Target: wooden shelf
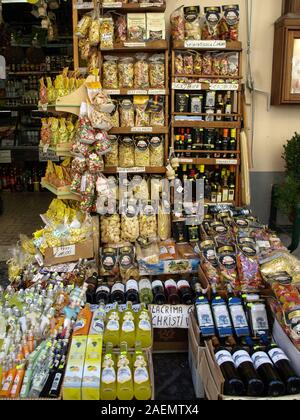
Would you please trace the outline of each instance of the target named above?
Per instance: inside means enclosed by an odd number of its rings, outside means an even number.
[[[173,49],[176,50],[188,50],[192,49],[201,50],[206,50],[227,51],[232,51],[241,52],[242,50],[242,43],[238,41],[227,41],[226,43],[226,47],[209,45],[209,43],[213,43],[213,41],[194,41],[197,42],[202,42],[203,46],[200,47],[194,46],[187,47],[185,43],[189,41],[173,41]],[[215,45],[221,42],[223,41],[215,41]],[[204,45],[207,43],[207,46]]]
[[[119,168],[115,167],[109,167],[111,168],[106,168],[103,172],[104,174],[108,174],[127,173],[132,173],[139,174],[137,173],[156,174],[165,174],[166,172],[166,168],[164,167],[150,167],[140,168],[140,171],[138,170],[139,168],[124,168],[124,171]]]
[[[104,10],[104,11],[109,10],[113,10],[117,9],[117,11],[125,12],[131,12],[135,13],[144,12],[161,12],[161,13],[165,12],[166,8],[166,6],[165,2],[161,4],[157,4],[157,6],[154,4],[149,3],[145,1],[146,2],[140,3],[128,3],[116,2],[113,4],[103,2],[101,5]]]
[[[48,183],[45,179],[46,178],[42,178],[41,184],[43,188],[45,188],[51,192],[59,198],[63,200],[81,201],[80,195],[72,193],[70,189],[70,187],[71,186],[58,188]]]
[[[182,164],[204,165],[212,165],[231,166],[238,166],[240,162],[238,159],[233,159],[213,158],[179,158],[179,163]]]
[[[23,71],[11,72],[13,71],[8,72],[8,75],[11,76],[28,76],[41,75],[46,74],[57,75],[61,73],[62,72],[58,70],[56,71],[49,71],[45,70],[46,71]]]
[[[203,150],[176,150],[173,152],[178,153],[190,153],[197,154],[201,153],[206,154],[239,154],[242,152],[238,151],[229,151],[211,150],[207,150],[201,149]]]
[[[234,207],[236,206],[236,202],[235,201],[229,202],[223,202],[219,203],[215,202],[210,202],[209,200],[205,200],[205,205],[208,206],[212,206],[221,205],[226,206],[224,205],[230,206],[234,206]]]
[[[155,88],[147,89],[128,89],[123,88],[119,89],[114,89],[110,90],[108,89],[104,89],[104,92],[111,96],[115,96],[140,95],[144,96],[151,95],[158,95],[165,96],[169,95],[169,93],[168,89],[153,89]]]
[[[229,128],[227,129],[233,128],[237,128],[235,129],[241,128],[241,123],[239,122],[232,122],[220,121],[222,122],[216,121],[212,122],[204,121],[176,121],[172,123],[174,129],[175,128],[225,128],[223,129]]]
[[[115,43],[113,49],[101,49],[101,51],[105,52],[116,53],[132,51],[132,52],[139,51],[164,51],[168,50],[168,42],[165,40],[159,40],[157,41],[134,42],[129,41],[121,43]]]
[[[228,80],[239,80],[243,79],[243,76],[228,76],[213,75],[191,74],[193,75],[187,74],[176,74],[172,77],[175,79],[176,78],[191,78],[196,79],[194,78],[201,79],[209,79]]]
[[[135,127],[134,129],[130,128],[123,127],[119,128],[115,128],[111,129],[109,133],[112,134],[120,135],[125,134],[123,135],[131,134],[129,135],[141,134],[145,134],[143,135],[150,134],[168,134],[169,130],[168,127],[151,127],[152,130],[147,131],[146,132],[145,127]]]

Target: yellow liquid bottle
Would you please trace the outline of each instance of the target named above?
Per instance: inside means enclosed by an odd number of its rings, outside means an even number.
[[[130,348],[134,348],[136,340],[136,332],[135,319],[135,315],[132,308],[132,302],[128,302],[127,305],[126,309],[123,314],[122,320],[122,324],[120,336],[120,342],[123,343],[127,343],[129,349]]]
[[[141,304],[141,306],[140,310],[137,315],[137,323],[136,328],[137,326],[136,337],[136,341],[141,343],[142,348],[148,348],[152,347],[152,330],[150,316],[145,304]]]
[[[134,380],[134,395],[137,400],[141,400],[143,401],[150,400],[152,395],[152,389],[147,360],[146,355],[143,353],[140,342],[136,344],[136,349],[133,362]]]
[[[120,356],[119,354],[118,361],[117,386],[117,394],[118,400],[129,401],[133,399],[134,395],[134,391],[132,371],[132,361],[131,357],[128,353],[127,343],[121,343]]]
[[[109,312],[107,315],[107,320],[105,328],[104,337],[104,344],[112,343],[113,347],[118,347],[120,342],[120,317],[118,309],[118,305],[116,304]]]
[[[106,347],[106,351],[102,365],[101,382],[101,400],[106,401],[111,401],[116,400],[117,396],[117,387],[116,364],[116,358],[113,354],[113,347],[112,343],[108,343]]]

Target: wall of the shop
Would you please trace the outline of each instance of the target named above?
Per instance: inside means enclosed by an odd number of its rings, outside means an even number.
[[[255,120],[254,133],[253,168],[251,176],[252,192],[252,206],[257,214],[266,222],[268,218],[271,189],[272,184],[282,178],[284,167],[284,163],[281,158],[283,144],[292,136],[295,131],[300,131],[300,106],[271,107],[270,111],[267,110],[267,98],[256,92],[254,100]],[[281,16],[282,0],[253,0],[253,8],[252,49],[252,69],[256,88],[270,93],[271,88],[273,52],[274,22]],[[193,5],[210,6],[224,4],[230,4],[230,1],[222,0],[167,0],[167,20],[173,10],[182,5]],[[241,37],[245,50],[247,43],[246,16],[245,10],[246,0],[237,0],[231,3],[240,4],[241,14]],[[251,123],[251,108],[249,104],[248,109],[248,122]],[[244,65],[244,77],[246,74],[246,65]]]

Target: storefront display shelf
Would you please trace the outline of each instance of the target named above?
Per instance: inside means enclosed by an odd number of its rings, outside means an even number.
[[[45,179],[46,178],[42,178],[41,184],[43,188],[45,188],[51,192],[59,198],[59,199],[66,200],[80,201],[80,195],[72,193],[70,190],[70,187],[64,187],[58,188],[48,183]]]
[[[165,2],[160,3],[162,4],[157,3],[157,4],[144,1],[146,2],[138,3],[130,3],[116,2],[112,3],[104,2],[101,5],[104,10],[112,10],[116,9],[121,12],[131,12],[135,13],[144,12],[161,12],[161,13],[165,12],[166,8],[166,6]]]

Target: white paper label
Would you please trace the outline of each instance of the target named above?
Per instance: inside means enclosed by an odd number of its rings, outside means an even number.
[[[271,349],[268,353],[274,364],[275,364],[280,361],[284,360],[290,362],[289,358],[286,355],[282,350],[278,348],[273,348],[275,349]]]
[[[121,8],[123,7],[123,3],[121,2],[115,2],[113,3],[103,3],[103,8]]]
[[[94,3],[92,2],[82,2],[84,3],[80,3],[76,4],[76,9],[78,10],[93,9],[94,7]]]
[[[149,305],[149,309],[152,315],[152,322],[153,328],[160,329],[167,329],[171,328],[188,329],[189,327],[189,316],[195,306],[191,305]]]
[[[116,373],[114,368],[104,368],[102,371],[102,383],[107,384],[111,384],[116,382]]]
[[[217,362],[219,366],[221,366],[225,363],[229,362],[231,363],[233,362],[232,357],[230,352],[226,350],[221,350],[215,354],[215,357]]]
[[[229,314],[225,305],[217,305],[213,307],[213,311],[215,316],[217,326],[220,328],[226,328],[231,327],[231,324]]]
[[[149,381],[149,375],[147,369],[144,367],[138,367],[140,368],[136,368],[134,374],[134,382],[137,384],[141,384],[146,382]]]
[[[251,364],[253,363],[251,358],[249,354],[246,351],[242,350],[234,353],[232,357],[236,368],[239,368],[240,365],[246,362],[250,362]]]
[[[238,91],[239,87],[239,84],[227,83],[211,83],[210,86],[210,90],[221,91]]]
[[[193,163],[193,159],[179,159],[179,162],[185,164],[192,164]]]
[[[122,327],[122,331],[127,333],[134,332],[135,330],[135,325],[133,321],[131,320],[127,320],[123,322]]]
[[[166,89],[149,89],[148,91],[148,95],[166,95]]]
[[[128,292],[130,290],[134,290],[138,292],[139,288],[138,290],[138,284],[136,280],[129,280],[126,284],[126,292]]]
[[[125,42],[124,45],[124,47],[131,48],[144,48],[146,47],[146,43],[144,42]]]
[[[134,132],[139,133],[152,133],[153,131],[153,127],[132,127],[131,130],[131,132],[136,133]]]
[[[196,306],[197,313],[199,325],[201,329],[202,326],[202,328],[214,326],[214,323],[212,314],[211,309],[209,304],[201,304]]]
[[[247,328],[248,326],[247,320],[242,306],[240,305],[232,305],[234,306],[230,306],[230,312],[232,317],[233,323],[236,329],[241,328]]]
[[[0,163],[10,163],[12,162],[11,151],[9,150],[2,150],[4,151],[0,151]]]
[[[205,49],[210,48],[214,48],[225,49],[227,46],[226,41],[220,40],[186,40],[184,44],[185,48],[203,48]]]
[[[185,83],[173,83],[172,85],[172,89],[175,90],[200,90],[200,92],[203,88],[201,83],[189,83],[191,84]]]
[[[53,254],[54,258],[62,258],[71,256],[75,256],[76,252],[76,246],[74,245],[71,245],[63,247],[58,247],[53,249]]]
[[[132,376],[131,371],[129,367],[123,367],[119,369],[118,370],[118,383],[124,384],[132,379]]]
[[[148,93],[148,91],[146,90],[128,90],[128,95],[147,95]]]
[[[112,288],[111,293],[114,293],[116,291],[120,291],[124,293],[125,293],[125,285],[124,285],[120,283],[115,283],[117,284],[114,284]]]
[[[140,167],[124,168],[118,167],[117,169],[117,173],[144,173],[146,172],[146,168],[144,167]]]
[[[106,330],[113,331],[119,331],[120,327],[119,322],[116,320],[109,320],[106,327],[108,329]]]
[[[158,3],[140,3],[140,7],[143,8],[156,7],[160,7],[164,4],[162,3],[156,2]]]
[[[121,95],[121,91],[116,89],[114,90],[104,90],[104,94],[105,93],[108,95]]]
[[[269,357],[268,357],[266,353],[262,352],[258,352],[252,355],[252,359],[254,366],[256,370],[261,366],[265,364],[269,364],[271,365],[273,364]]]
[[[219,165],[237,165],[238,163],[239,162],[235,159],[216,159],[216,164]]]
[[[151,331],[151,325],[150,320],[145,319],[141,319],[143,320],[140,320],[139,325],[140,326],[138,326],[140,330],[145,331]]]

